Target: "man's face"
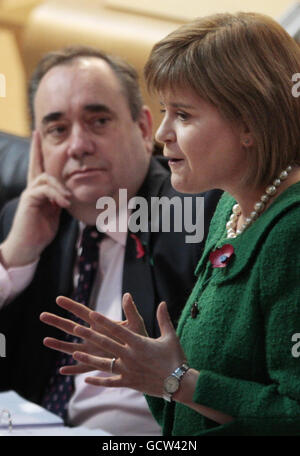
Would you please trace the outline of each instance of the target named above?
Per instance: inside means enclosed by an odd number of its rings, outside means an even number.
[[[70,65],[62,65],[54,67],[42,78],[36,94],[34,103],[36,128],[40,133],[45,172],[55,177],[72,192],[71,211],[78,213],[78,208],[95,208],[96,200],[104,195],[117,198],[119,188],[127,188],[129,197],[134,196],[142,183],[147,172],[151,150],[151,115],[145,107],[138,121],[133,121],[127,101],[117,78],[107,63],[100,59],[89,57],[78,59]]]

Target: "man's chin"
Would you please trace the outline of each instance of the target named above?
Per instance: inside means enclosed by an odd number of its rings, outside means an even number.
[[[96,209],[96,204],[99,198],[110,196],[112,195],[111,189],[107,188],[99,189],[91,189],[85,188],[83,189],[77,189],[73,191],[72,204],[77,205],[87,204],[88,205],[93,205]]]
[[[95,225],[98,213],[98,211],[96,208],[96,203],[98,198],[81,198],[80,199],[76,198],[73,199],[70,206],[67,209],[68,213],[77,220],[85,223],[89,225]]]
[[[76,218],[80,220],[81,215],[86,214],[90,214],[94,216],[98,211],[96,207],[98,199],[104,196],[101,192],[92,192],[88,193],[84,192],[85,193],[77,193],[73,194],[71,201],[71,205],[67,209],[70,214]]]

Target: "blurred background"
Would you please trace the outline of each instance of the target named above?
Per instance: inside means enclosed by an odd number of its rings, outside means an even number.
[[[143,68],[153,44],[183,23],[196,17],[218,12],[253,11],[267,14],[280,22],[296,39],[299,35],[300,13],[300,3],[287,0],[211,0],[206,2],[198,0],[0,0],[0,130],[22,136],[30,136],[30,130],[27,111],[27,82],[37,62],[44,53],[67,45],[82,44],[95,46],[109,53],[121,56],[135,66],[138,71],[145,100],[154,113],[155,127],[157,127],[160,117],[158,103],[149,97],[145,89],[143,78]]]

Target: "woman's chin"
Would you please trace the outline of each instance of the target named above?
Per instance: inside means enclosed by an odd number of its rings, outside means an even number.
[[[199,186],[194,183],[193,183],[188,179],[184,179],[180,177],[174,173],[172,173],[171,178],[171,183],[173,188],[177,191],[181,193],[193,194],[202,192],[203,190],[200,189],[200,184]]]

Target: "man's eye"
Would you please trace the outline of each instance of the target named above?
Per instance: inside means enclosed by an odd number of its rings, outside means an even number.
[[[47,132],[49,134],[53,136],[60,136],[65,133],[66,129],[66,127],[64,126],[56,126],[54,127],[50,127]]]
[[[102,118],[97,118],[93,119],[92,124],[96,126],[97,127],[102,127],[106,125],[110,120],[110,118],[106,117],[100,117]]]

